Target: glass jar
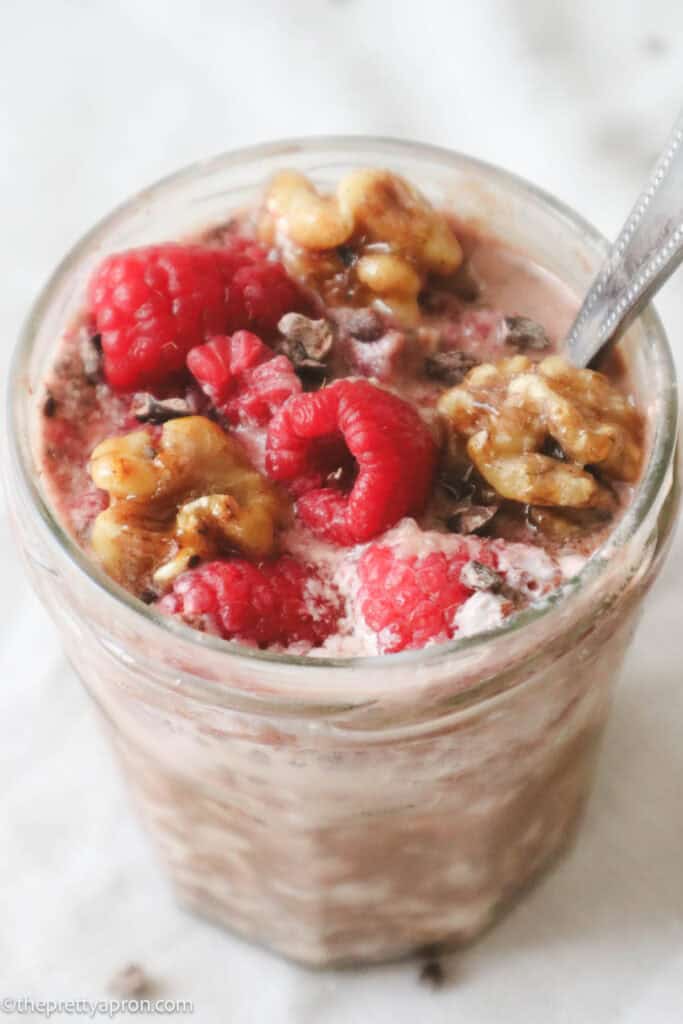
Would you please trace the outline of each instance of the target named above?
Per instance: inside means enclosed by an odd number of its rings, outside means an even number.
[[[605,253],[605,241],[575,214],[532,186],[498,169],[444,150],[393,141],[341,138],[276,143],[217,157],[180,172],[137,195],[94,228],[68,255],[42,292],[24,328],[11,375],[9,497],[33,582],[59,628],[70,659],[97,704],[141,815],[181,903],[294,959],[317,965],[387,959],[427,945],[463,943],[478,934],[569,844],[590,788],[595,754],[615,682],[647,588],[659,569],[676,513],[675,460],[677,401],[673,361],[660,322],[651,309],[633,326],[622,345],[641,401],[650,414],[648,465],[631,505],[605,547],[562,589],[501,627],[481,636],[393,656],[325,660],[279,655],[229,644],[157,615],[101,573],[57,523],[43,489],[35,450],[39,421],[35,398],[57,336],[83,303],[84,285],[95,262],[112,250],[178,237],[226,219],[234,209],[256,200],[267,178],[280,168],[296,168],[326,186],[355,166],[389,166],[418,184],[434,201],[455,208],[459,217],[479,223],[582,292]]]

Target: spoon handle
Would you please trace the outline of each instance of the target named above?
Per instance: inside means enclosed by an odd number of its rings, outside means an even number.
[[[683,260],[683,112],[679,117],[663,152],[617,239],[611,247],[584,300],[565,343],[565,351],[570,362],[579,367],[588,366],[603,347],[618,338]]]

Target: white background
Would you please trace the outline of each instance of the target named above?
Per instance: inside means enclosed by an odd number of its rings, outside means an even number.
[[[197,2],[5,0],[0,7],[0,357],[3,374],[19,323],[52,266],[86,228],[130,192],[185,163],[231,147],[291,134],[348,132],[390,134],[451,146],[506,166],[545,186],[612,235],[619,226],[683,100],[683,6],[676,0],[489,0],[426,2],[355,0],[257,0]],[[434,993],[418,985],[415,963],[354,972],[309,973],[252,948],[175,910],[134,820],[85,695],[61,655],[54,630],[24,581],[3,509],[0,521],[0,996],[103,998],[109,977],[128,960],[138,960],[158,981],[161,996],[194,1000],[200,1024],[239,1022],[478,1022],[667,1024],[683,1019],[683,629],[681,613],[681,542],[651,597],[616,702],[585,827],[574,853],[479,945],[447,961],[448,986]],[[658,302],[675,347],[683,352],[683,270]]]

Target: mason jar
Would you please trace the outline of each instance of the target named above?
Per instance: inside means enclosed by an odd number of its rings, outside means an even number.
[[[581,294],[607,251],[605,240],[580,217],[543,192],[502,170],[450,151],[390,140],[325,138],[280,142],[226,154],[183,170],[134,196],[86,235],[65,258],[40,295],[21,334],[9,383],[8,492],[16,530],[34,585],[56,623],[71,662],[94,699],[139,813],[180,903],[290,958],[317,965],[383,960],[433,945],[455,946],[477,936],[566,848],[574,834],[591,786],[596,755],[615,684],[647,590],[660,568],[677,510],[676,464],[677,392],[671,352],[657,315],[648,308],[621,343],[637,397],[649,420],[646,467],[630,504],[605,546],[557,591],[493,631],[421,650],[374,657],[327,658],[291,656],[249,648],[198,632],[144,605],[108,578],[64,530],[49,504],[37,452],[40,420],[37,398],[59,334],[82,308],[86,282],[95,264],[110,251],[194,234],[258,199],[268,178],[281,168],[300,170],[324,188],[357,166],[387,166],[413,181],[435,202],[520,250]]]

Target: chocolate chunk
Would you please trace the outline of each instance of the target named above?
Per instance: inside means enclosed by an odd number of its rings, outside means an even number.
[[[458,533],[465,535],[478,533],[488,525],[498,511],[499,505],[482,505],[464,504],[451,512],[446,521],[446,525],[451,532]]]
[[[429,959],[422,966],[419,973],[419,982],[433,988],[440,988],[445,984],[446,978],[442,963],[436,959]]]
[[[473,367],[479,364],[479,360],[471,354],[458,350],[451,350],[436,353],[427,357],[425,361],[425,373],[429,378],[441,381],[451,385],[459,384]]]
[[[108,985],[109,991],[123,999],[133,999],[151,994],[154,988],[154,984],[141,966],[135,963],[129,963],[112,977]]]
[[[385,326],[380,314],[370,308],[361,308],[348,311],[344,319],[343,327],[351,337],[363,342],[370,342],[378,340],[385,333]]]
[[[82,335],[79,347],[84,376],[88,383],[93,384],[97,384],[101,379],[102,356],[101,335]]]
[[[140,393],[135,396],[132,407],[132,412],[138,421],[144,423],[161,424],[173,419],[192,415],[192,411],[187,401],[182,398],[174,398],[158,400],[152,395],[147,393]]]
[[[157,592],[150,588],[146,588],[139,594],[139,599],[144,603],[149,605],[153,603],[157,600],[158,596]]]
[[[499,573],[488,566],[476,560],[471,560],[465,564],[461,572],[460,578],[463,585],[473,590],[480,591],[491,591],[495,592],[501,588],[503,580]]]
[[[295,366],[313,362],[322,364],[331,352],[334,340],[334,331],[330,322],[324,319],[314,320],[297,313],[289,313],[282,317],[278,324],[278,328],[283,335],[286,342],[283,347]]]
[[[535,321],[527,317],[521,316],[507,316],[504,321],[507,333],[504,342],[521,352],[530,351],[546,351],[552,344],[543,327]]]
[[[48,392],[43,405],[43,415],[47,418],[52,418],[55,414],[57,410],[57,402],[53,395],[48,390]]]
[[[187,569],[193,569],[198,567],[201,561],[201,557],[197,554],[193,554],[187,561]],[[206,532],[200,529],[198,532],[201,533]]]

